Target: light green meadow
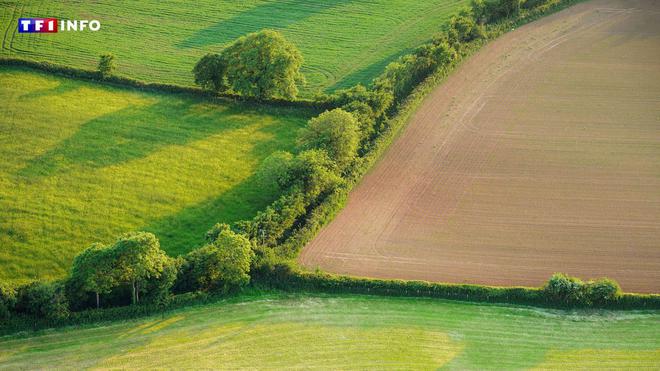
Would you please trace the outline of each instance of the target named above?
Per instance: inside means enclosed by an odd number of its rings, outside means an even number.
[[[155,94],[104,86],[18,69],[2,68],[0,72],[0,220],[0,281],[20,281],[36,278],[57,278],[65,275],[75,254],[95,241],[112,242],[119,234],[135,230],[154,231],[166,252],[176,255],[200,246],[205,232],[217,221],[230,222],[251,217],[275,198],[275,190],[256,186],[253,176],[260,162],[275,150],[293,150],[297,133],[312,113],[282,108],[253,108],[246,105],[216,104],[203,100],[168,94]]]
[[[242,369],[407,369],[432,370],[440,368],[465,370],[504,369],[654,369],[660,364],[660,315],[656,312],[585,312],[567,313],[561,311],[463,303],[428,299],[340,296],[270,294],[231,302],[195,307],[159,316],[95,327],[45,331],[36,335],[8,336],[0,339],[0,369],[82,368],[185,368]]]

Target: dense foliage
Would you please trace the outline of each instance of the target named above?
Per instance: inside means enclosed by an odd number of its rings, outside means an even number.
[[[115,60],[114,59],[114,55],[108,53],[100,56],[98,67],[98,71],[103,79],[107,78],[111,76],[116,68]]]
[[[255,97],[262,99],[276,97],[291,99],[295,98],[298,93],[297,84],[304,83],[304,78],[300,71],[303,60],[302,56],[296,47],[285,39],[279,32],[271,30],[263,30],[239,38],[231,45],[218,54],[208,54],[201,59],[194,68],[195,83],[203,87],[219,91],[229,88],[234,91],[244,96]]]

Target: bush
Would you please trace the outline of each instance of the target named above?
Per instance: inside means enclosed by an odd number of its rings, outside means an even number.
[[[596,304],[601,305],[616,301],[620,298],[622,294],[620,286],[616,281],[606,278],[602,278],[594,281],[588,281],[584,287],[585,293],[584,295],[589,304]]]
[[[114,56],[113,54],[108,53],[100,56],[98,67],[98,71],[100,75],[103,79],[110,77],[113,73],[116,67]]]
[[[311,149],[299,153],[291,162],[285,173],[280,179],[281,186],[286,189],[296,190],[298,192],[302,192],[307,202],[311,202],[316,199],[319,195],[330,191],[344,181],[339,175],[339,170],[336,163],[329,157],[326,151],[318,149]]]
[[[280,191],[286,190],[286,184],[285,175],[291,165],[293,154],[283,151],[277,151],[270,154],[260,165],[255,175],[256,183],[263,189],[276,189]]]
[[[305,214],[307,205],[305,199],[305,195],[301,192],[293,192],[282,196],[263,211],[258,212],[252,220],[237,222],[235,227],[257,245],[273,247],[289,236],[286,234],[295,224],[300,217]]]
[[[203,247],[195,250],[186,255],[182,263],[181,272],[186,284],[181,286],[188,286],[185,291],[208,290],[219,290],[227,292],[243,286],[249,282],[250,278],[249,273],[254,254],[250,241],[242,235],[233,232],[225,229],[218,236],[214,242]]]
[[[471,11],[467,10],[461,12],[458,16],[453,16],[450,20],[448,32],[448,39],[451,44],[455,45],[486,37],[485,36],[485,32],[482,25],[478,24],[473,17]]]
[[[337,165],[342,169],[355,159],[360,138],[359,128],[358,123],[352,114],[338,108],[331,111],[327,111],[316,117],[311,119],[298,137],[299,146],[303,150],[319,149],[324,150]]]
[[[547,282],[543,289],[546,296],[552,301],[567,304],[573,304],[583,302],[583,289],[584,283],[580,280],[562,273],[555,273]]]
[[[25,286],[21,286],[18,290],[15,308],[16,312],[51,320],[66,319],[69,315],[69,305],[65,293],[64,285],[59,282],[50,283],[34,282]]]

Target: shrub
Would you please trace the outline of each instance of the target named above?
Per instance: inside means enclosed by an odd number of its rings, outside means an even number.
[[[339,108],[331,111],[327,111],[310,120],[298,139],[299,145],[302,150],[319,149],[324,150],[339,167],[343,168],[355,159],[360,137],[358,124],[353,115]]]
[[[293,158],[293,154],[283,151],[277,151],[270,154],[260,165],[255,175],[256,181],[262,189],[275,189],[282,191],[286,189],[286,186],[284,178],[291,164]]]
[[[597,304],[601,305],[618,300],[622,294],[620,286],[616,281],[606,278],[602,278],[594,281],[588,281],[584,287],[585,293],[585,298],[589,304]]]
[[[299,217],[305,214],[307,204],[305,200],[305,195],[301,192],[293,192],[282,196],[263,211],[258,212],[252,220],[237,222],[235,227],[257,245],[270,246],[276,246],[283,238],[287,237],[286,233],[294,226]]]
[[[221,53],[221,57],[226,63],[226,75],[229,86],[235,91],[243,95],[260,98],[279,97],[290,99],[295,98],[298,92],[297,83],[304,83],[304,78],[300,71],[303,60],[302,56],[296,47],[285,39],[279,32],[271,30],[263,30],[256,33],[249,34],[238,39]]]
[[[38,282],[35,282],[18,288],[16,303],[15,308],[17,312],[37,317],[53,320],[63,319],[69,317],[69,307],[63,284],[59,282],[48,283]]]
[[[226,292],[243,286],[250,281],[249,271],[254,254],[250,241],[242,235],[233,232],[225,229],[218,236],[214,242],[191,252],[186,256],[182,264],[181,270],[189,285],[188,290],[219,290]]]
[[[581,303],[583,299],[583,289],[584,283],[580,280],[562,273],[555,273],[548,281],[544,287],[544,291],[547,297],[552,301],[567,304]]]
[[[211,243],[215,242],[220,234],[221,233],[225,231],[229,231],[231,229],[229,225],[225,223],[216,223],[210,230],[206,232],[205,236],[205,240],[209,243]]]
[[[459,15],[453,16],[450,20],[448,32],[448,38],[451,44],[455,45],[460,43],[469,42],[476,39],[484,38],[485,32],[482,26],[475,22],[475,20],[472,15],[471,11],[462,11]]]
[[[282,177],[280,181],[284,189],[295,189],[302,192],[306,200],[311,201],[315,199],[323,193],[331,190],[343,182],[342,178],[338,175],[339,170],[336,163],[329,157],[326,151],[318,149],[311,149],[299,153],[292,161],[286,172]]]
[[[218,92],[226,90],[227,86],[226,77],[226,71],[227,67],[226,62],[220,55],[210,53],[201,58],[196,64],[193,69],[194,79],[195,84],[196,84],[203,88]]]
[[[98,67],[98,71],[101,77],[105,79],[109,77],[113,74],[116,67],[114,55],[109,53],[100,56]]]

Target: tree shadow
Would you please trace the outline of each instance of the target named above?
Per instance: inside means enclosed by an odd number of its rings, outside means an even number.
[[[38,89],[24,94],[19,97],[19,100],[37,99],[50,96],[55,96],[67,93],[76,90],[80,88],[80,84],[76,81],[66,79],[68,80],[58,80],[59,83],[55,86],[50,88]],[[28,71],[27,69],[24,71]]]
[[[273,187],[266,186],[257,181],[257,176],[253,174],[221,194],[180,210],[176,213],[154,221],[142,229],[153,233],[159,238],[162,248],[169,254],[174,256],[186,253],[204,244],[204,235],[215,223],[222,222],[230,224],[237,221],[251,218],[259,211],[263,209],[278,197],[278,190]],[[260,164],[273,151],[285,149],[277,139],[274,139],[257,143],[251,150],[251,156],[257,157]],[[269,134],[271,138],[277,138],[277,127],[267,126],[260,130]]]
[[[241,12],[216,24],[199,31],[175,45],[180,48],[191,48],[217,44],[224,44],[246,34],[258,31],[262,29],[283,29],[290,25],[332,8],[352,2],[352,0],[336,0],[320,1],[298,0],[281,0],[277,1],[270,1]]]
[[[146,156],[162,147],[172,145],[181,145],[226,131],[253,124],[255,117],[270,113],[268,109],[254,109],[241,104],[233,104],[229,106],[221,106],[188,99],[166,99],[147,106],[133,106],[95,118],[83,124],[75,134],[59,143],[55,148],[29,161],[25,167],[18,171],[18,175],[29,179],[48,176],[74,168],[82,167],[95,169],[119,164]]]
[[[356,70],[344,76],[338,80],[332,85],[323,89],[327,93],[331,93],[336,90],[340,89],[349,88],[359,83],[366,86],[370,85],[374,79],[384,71],[387,65],[404,55],[410,53],[413,49],[409,48],[398,51],[371,64]]]

